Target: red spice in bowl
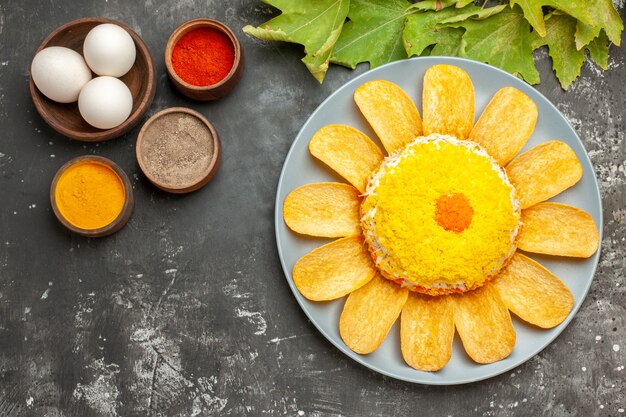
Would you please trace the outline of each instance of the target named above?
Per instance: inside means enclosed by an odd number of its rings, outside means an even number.
[[[201,27],[192,30],[183,35],[174,46],[171,59],[174,70],[181,79],[190,84],[198,86],[208,86],[218,83],[228,75],[233,66],[235,58],[235,51],[231,40],[225,33],[209,27]]]
[[[167,73],[174,87],[184,95],[191,99],[207,101],[218,99],[230,93],[241,80],[244,67],[244,54],[240,43],[233,31],[226,25],[214,19],[202,18],[197,18],[185,22],[175,29],[168,40],[165,50],[165,62]]]

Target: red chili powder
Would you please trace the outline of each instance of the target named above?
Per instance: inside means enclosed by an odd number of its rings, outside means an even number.
[[[182,36],[174,46],[172,54],[172,65],[177,75],[187,83],[198,86],[207,86],[215,84],[224,79],[233,67],[235,55],[234,47],[229,37],[221,31],[211,28],[199,28],[191,31]]]

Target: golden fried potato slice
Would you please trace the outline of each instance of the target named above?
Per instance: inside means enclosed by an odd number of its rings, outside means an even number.
[[[423,83],[422,107],[423,117],[423,130],[425,136],[434,133],[450,135],[460,139],[468,139],[473,126],[475,109],[474,87],[467,73],[459,67],[441,64],[432,66],[426,71]]]
[[[516,336],[508,309],[503,302],[498,291],[489,283],[480,288],[457,295],[450,296],[454,306],[454,322],[467,354],[478,363],[491,363],[506,358],[512,351],[515,344]]]
[[[573,306],[574,300],[571,292],[563,282],[540,264],[521,254],[516,253],[507,266],[493,282],[506,306],[515,314],[525,321],[543,328],[551,328],[561,323],[569,314]]]
[[[298,260],[293,269],[293,280],[300,293],[309,300],[318,301],[337,299],[361,287],[373,278],[376,273],[376,269],[360,235],[343,238],[317,248]]]
[[[323,162],[356,187],[361,193],[365,192],[369,177],[382,161],[384,157],[380,148],[369,139],[365,134],[354,128],[344,125],[327,125],[316,132],[309,143],[309,149],[311,154]]]
[[[398,85],[385,80],[375,80],[363,84],[354,92],[354,99],[361,112],[376,133],[387,152],[391,153],[403,147],[414,139],[422,134],[422,122],[418,111],[414,103]]]
[[[308,184],[295,189],[285,198],[283,209],[283,216],[288,227],[298,233],[322,237],[341,237],[355,235],[360,233],[359,218],[359,208],[360,202],[359,191],[351,185],[331,182]]]
[[[409,290],[377,274],[374,278],[365,285],[350,294],[347,299],[342,312],[339,323],[340,334],[343,340],[350,349],[359,354],[367,354],[372,352],[380,346],[399,315],[407,299]]]
[[[549,202],[543,202],[535,205],[522,211],[521,220],[523,224],[519,236],[518,247],[525,251],[536,253],[564,256],[588,258],[597,251],[599,244],[599,233],[592,217],[585,211],[565,204]]]
[[[503,87],[493,96],[470,133],[469,138],[478,143],[502,166],[509,162],[522,148],[533,132],[537,119],[538,113],[536,105],[527,95],[512,87]]]
[[[407,364],[416,369],[426,371],[437,371],[444,367],[448,362],[451,356],[455,328],[453,316],[453,306],[448,296],[432,297],[411,292],[401,314],[401,348],[403,357]]]
[[[508,178],[517,191],[517,196],[522,208],[526,208],[555,196],[578,182],[582,176],[582,168],[573,150],[566,143],[559,141],[549,141],[536,146],[514,158],[506,167]]]

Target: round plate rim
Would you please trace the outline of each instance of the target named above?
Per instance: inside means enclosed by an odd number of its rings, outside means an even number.
[[[598,266],[601,248],[592,256],[593,260],[592,271],[581,297],[574,305],[568,317],[557,328],[549,329],[555,332],[546,342],[539,345],[529,354],[505,367],[478,377],[472,377],[438,381],[426,381],[418,377],[412,378],[402,376],[367,362],[359,355],[337,341],[318,323],[304,303],[304,299],[295,286],[291,274],[285,263],[285,258],[280,240],[279,224],[283,222],[280,198],[288,163],[295,150],[299,137],[316,115],[326,104],[342,91],[374,72],[390,66],[399,65],[408,61],[417,61],[429,63],[429,65],[462,63],[482,67],[487,71],[496,71],[510,78],[513,84],[525,83],[514,76],[500,69],[484,63],[467,59],[454,57],[418,57],[392,62],[367,71],[349,80],[334,91],[316,107],[297,133],[284,160],[277,186],[274,211],[275,235],[277,248],[283,272],[290,288],[303,312],[320,333],[340,351],[351,359],[372,370],[386,376],[403,381],[428,385],[458,385],[481,381],[497,376],[509,371],[526,362],[539,353],[553,342],[567,327],[576,315],[579,309],[586,298]],[[592,168],[592,177],[595,194],[591,197],[597,200],[600,210],[597,224],[601,243],[603,238],[603,227],[604,223],[602,201],[599,186],[592,163],[582,141],[567,119],[550,100],[531,86],[527,85],[557,114],[566,122],[568,128],[585,151],[582,163],[587,164]]]

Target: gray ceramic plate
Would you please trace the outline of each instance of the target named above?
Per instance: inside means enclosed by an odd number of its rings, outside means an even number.
[[[450,362],[440,372],[430,373],[414,370],[403,361],[400,350],[398,322],[394,325],[383,344],[372,354],[360,355],[353,352],[345,345],[339,335],[338,322],[345,299],[320,303],[308,301],[295,288],[291,274],[295,262],[314,248],[331,240],[306,238],[289,231],[283,220],[282,206],[285,198],[291,190],[308,183],[343,180],[308,153],[308,141],[318,129],[329,124],[346,124],[361,130],[374,140],[376,136],[362,117],[353,101],[353,94],[356,88],[368,80],[385,79],[400,85],[415,102],[421,113],[422,76],[430,66],[442,63],[457,65],[467,71],[475,86],[476,119],[495,92],[504,86],[513,86],[528,95],[537,104],[539,116],[535,130],[524,150],[551,139],[560,139],[573,148],[583,167],[583,179],[573,187],[553,199],[584,209],[592,215],[599,229],[602,230],[602,210],[598,186],[591,163],[579,138],[562,114],[543,96],[533,88],[507,73],[485,64],[456,58],[428,57],[394,62],[360,75],[337,90],[316,109],[299,132],[286,158],[278,185],[275,212],[275,222],[278,251],[287,281],[302,309],[323,335],[340,350],[356,361],[382,374],[407,381],[436,385],[459,384],[482,380],[505,372],[527,361],[553,341],[565,328],[577,312],[589,289],[599,258],[599,252],[588,259],[580,260],[529,255],[560,277],[572,291],[575,301],[574,309],[562,324],[550,330],[542,330],[513,317],[517,340],[513,353],[502,361],[486,365],[477,365],[466,356],[457,334]]]

